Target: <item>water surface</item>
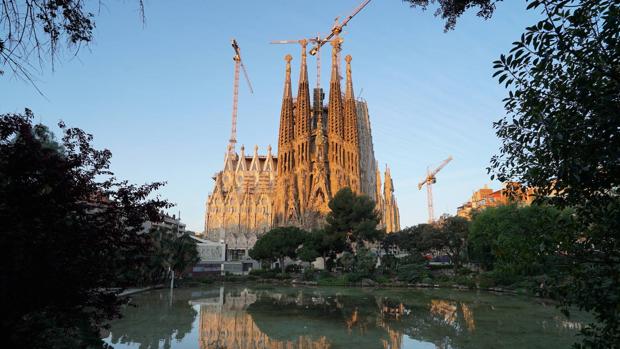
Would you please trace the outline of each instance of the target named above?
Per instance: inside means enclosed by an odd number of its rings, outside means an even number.
[[[153,291],[133,296],[132,304],[124,310],[124,317],[111,323],[111,330],[105,341],[117,348],[166,348],[235,349],[286,349],[387,348],[391,349],[436,348],[568,348],[576,339],[575,334],[582,325],[583,317],[566,318],[551,304],[539,299],[481,292],[442,290],[412,290],[408,289],[382,290],[351,288],[323,288],[218,286],[212,287],[185,289]]]

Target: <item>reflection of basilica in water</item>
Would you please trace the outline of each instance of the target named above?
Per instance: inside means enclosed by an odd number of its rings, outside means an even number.
[[[370,297],[359,299],[345,295],[322,296],[319,291],[311,292],[302,289],[295,293],[287,293],[252,291],[245,289],[234,292],[224,292],[223,286],[217,296],[190,301],[192,305],[199,306],[199,344],[201,349],[233,348],[238,349],[262,348],[267,349],[320,349],[353,347],[357,338],[364,338],[364,343],[374,342],[378,348],[391,349],[403,348],[403,338],[406,334],[407,320],[413,318],[412,309],[401,302],[395,303],[384,297]],[[432,299],[425,312],[415,311],[418,318],[422,313],[459,333],[464,327],[470,332],[476,330],[472,311],[466,304]],[[445,349],[444,340],[436,338],[433,347]]]
[[[117,349],[158,349],[190,348],[211,349],[293,349],[382,348],[386,349],[437,348],[511,348],[520,347],[537,348],[568,347],[572,342],[570,338],[580,326],[581,322],[565,318],[553,307],[527,300],[469,293],[454,293],[441,291],[328,288],[299,288],[266,286],[247,288],[234,286],[230,288],[216,287],[176,290],[172,293],[164,290],[150,292],[135,296],[136,307],[126,307],[123,318],[112,323],[106,341]]]
[[[294,348],[305,349],[327,349],[329,345],[325,337],[321,337],[316,340],[305,336],[300,336],[295,340],[284,340],[272,339],[261,330],[254,321],[251,315],[245,311],[247,307],[257,301],[257,295],[245,289],[237,294],[228,293],[224,294],[223,286],[220,290],[219,297],[215,298],[191,301],[191,304],[200,305],[199,336],[199,348],[204,349],[236,348],[241,349],[259,348],[270,349],[290,349]]]

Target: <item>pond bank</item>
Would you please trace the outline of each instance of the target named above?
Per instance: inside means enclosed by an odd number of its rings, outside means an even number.
[[[216,283],[245,284],[253,285],[260,284],[290,286],[330,287],[367,288],[390,289],[453,289],[467,291],[481,291],[514,295],[521,295],[545,298],[524,289],[512,289],[501,287],[483,287],[477,286],[473,287],[454,283],[452,284],[409,283],[399,282],[388,282],[380,283],[370,279],[363,279],[362,281],[353,283],[333,283],[317,281],[309,281],[293,278],[282,279],[264,278],[256,278],[249,276],[224,276],[224,277],[204,279],[196,280],[197,279],[185,280],[178,285],[181,287],[189,287],[201,285],[208,285]]]
[[[164,288],[164,284],[158,284],[160,285],[155,285],[139,288],[128,288],[122,291],[118,296],[121,297],[125,297],[152,290]]]

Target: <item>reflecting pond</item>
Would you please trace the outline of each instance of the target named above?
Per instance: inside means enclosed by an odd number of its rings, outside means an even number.
[[[111,329],[104,340],[117,348],[138,348],[263,349],[383,348],[396,349],[431,348],[568,348],[575,340],[575,335],[585,319],[578,316],[567,319],[552,305],[543,300],[525,297],[453,290],[436,290],[278,287],[266,286],[247,287],[235,286],[177,289],[171,294],[169,290],[157,290],[133,296],[132,305],[124,308],[124,317],[111,323]]]

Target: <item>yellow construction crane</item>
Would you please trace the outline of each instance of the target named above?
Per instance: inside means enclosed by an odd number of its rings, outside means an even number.
[[[443,169],[454,157],[450,156],[442,162],[435,170],[431,171],[430,172],[430,168],[427,168],[427,174],[425,178],[418,184],[419,191],[426,183],[427,189],[428,211],[429,215],[429,219],[428,223],[431,224],[434,222],[434,211],[433,202],[432,185],[436,183],[436,177],[437,173]]]
[[[240,68],[243,70],[244,76],[248,85],[250,92],[253,93],[252,86],[248,75],[242,60],[241,57],[240,48],[236,40],[234,38],[230,40],[235,53],[233,59],[235,63],[233,95],[232,125],[231,136],[229,142],[228,151],[230,154],[235,153],[236,137],[237,114],[238,108],[239,74]]]
[[[338,17],[336,20],[328,36],[319,40],[316,44],[317,45],[308,52],[312,55],[316,55],[319,51],[322,46],[329,41],[332,37],[337,36],[341,33],[343,29],[353,17],[359,13],[371,0],[366,0],[361,4],[348,16],[341,22],[343,23],[338,23]]]

